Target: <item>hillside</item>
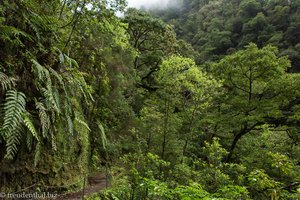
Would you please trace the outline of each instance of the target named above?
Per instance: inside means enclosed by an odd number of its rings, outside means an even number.
[[[300,48],[300,25],[299,21],[300,17],[299,11],[300,3],[296,0],[287,0],[279,1],[275,0],[267,1],[245,0],[195,0],[174,0],[172,4],[178,4],[179,6],[161,10],[152,10],[153,14],[161,18],[166,22],[173,25],[179,38],[183,39],[192,45],[199,53],[197,60],[202,63],[212,60],[216,60],[225,55],[230,54],[242,48],[251,42],[256,43],[260,48],[269,44],[278,47],[281,56],[287,55],[292,62],[293,67],[290,71],[299,72],[300,68],[300,54],[299,56]]]
[[[180,0],[172,1],[172,6],[146,11],[132,8],[126,9],[126,2],[118,0],[101,1],[95,0],[26,0],[1,0],[0,5],[0,198],[9,199],[34,195],[38,198],[46,194],[61,199],[81,198],[86,193],[89,199],[114,200],[185,200],[216,199],[241,200],[288,199],[295,200],[300,198],[300,15],[300,3],[295,0],[280,1],[276,0]],[[124,15],[119,17],[121,11]]]

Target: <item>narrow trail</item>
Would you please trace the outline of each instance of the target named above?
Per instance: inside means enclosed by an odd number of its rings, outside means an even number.
[[[107,187],[107,183],[106,176],[104,173],[99,173],[88,177],[87,185],[84,189],[77,192],[70,193],[58,196],[56,199],[57,200],[81,200],[82,198],[83,192],[85,197],[88,196],[89,196],[100,191],[101,190],[105,189]]]

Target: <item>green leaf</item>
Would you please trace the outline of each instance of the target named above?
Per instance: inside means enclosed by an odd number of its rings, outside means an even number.
[[[6,97],[3,110],[4,110],[4,114],[3,123],[1,130],[1,134],[5,140],[6,144],[6,151],[5,158],[12,159],[13,159],[17,152],[18,148],[17,146],[21,143],[22,135],[22,124],[23,120],[22,115],[25,111],[25,107],[26,103],[25,96],[22,92],[19,92],[14,90],[10,90],[6,93]]]

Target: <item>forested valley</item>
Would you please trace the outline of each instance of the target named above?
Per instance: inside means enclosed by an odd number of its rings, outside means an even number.
[[[89,185],[88,177],[94,173],[106,174],[106,187],[92,194],[86,195],[84,199],[121,200],[295,200],[300,198],[300,0],[171,0],[166,7],[152,7],[148,9],[127,8],[127,0],[0,0],[0,198],[12,199],[6,194],[41,192],[51,192],[59,196],[81,190]]]

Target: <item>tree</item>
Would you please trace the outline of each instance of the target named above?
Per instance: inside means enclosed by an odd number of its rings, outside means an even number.
[[[241,2],[239,7],[241,15],[248,17],[253,17],[257,15],[257,13],[261,11],[261,6],[259,2],[255,0],[245,0],[241,1]]]
[[[298,90],[293,86],[293,82],[285,72],[290,67],[290,63],[287,57],[277,57],[278,50],[270,45],[259,50],[255,44],[250,44],[243,50],[226,57],[218,63],[214,65],[213,69],[215,74],[219,77],[224,80],[224,88],[226,92],[224,96],[224,100],[219,107],[219,111],[222,115],[223,119],[227,119],[229,123],[222,124],[219,128],[219,132],[229,132],[234,136],[229,149],[228,161],[232,156],[235,148],[239,140],[246,134],[257,129],[264,124],[271,124],[275,126],[283,125],[286,121],[282,119],[284,111],[283,108],[288,105],[288,102],[297,97],[297,95],[288,99],[284,96],[289,92],[293,93]],[[288,87],[291,91],[286,91]],[[278,83],[282,84],[279,87]]]
[[[171,26],[166,24],[161,20],[154,18],[148,13],[134,9],[128,9],[125,15],[124,22],[128,24],[127,30],[130,36],[130,42],[132,46],[137,52],[134,62],[134,68],[136,69],[139,81],[138,80],[138,85],[150,91],[156,90],[152,87],[153,83],[153,73],[157,71],[163,59],[174,52],[176,43],[176,37],[174,32]]]
[[[159,154],[162,159],[170,160],[170,154],[173,160],[186,155],[189,143],[191,141],[198,135],[199,120],[209,107],[214,96],[218,94],[218,89],[221,84],[199,69],[191,59],[177,56],[173,56],[168,59],[164,60],[159,70],[156,75],[156,80],[158,89],[152,96],[152,98],[146,101],[141,113],[142,113],[142,122],[150,126],[147,131],[151,132],[146,140],[148,145],[149,150],[160,143],[161,148],[156,150],[154,153]],[[159,122],[155,121],[159,118],[163,119]]]

